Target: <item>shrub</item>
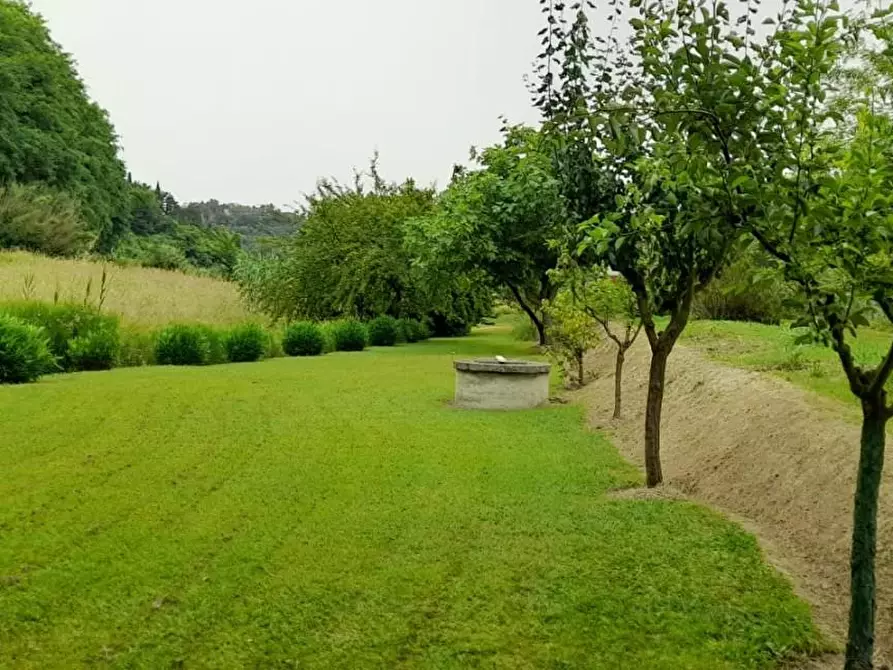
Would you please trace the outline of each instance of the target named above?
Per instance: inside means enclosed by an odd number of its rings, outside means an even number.
[[[178,325],[172,325],[162,330],[158,336],[155,348],[155,358],[158,365],[192,366],[209,365],[211,360],[211,346],[206,329],[200,326]]]
[[[93,246],[95,239],[80,214],[78,201],[67,194],[55,191],[45,186],[32,184],[27,185],[11,184],[0,188],[0,247],[26,249],[54,256],[72,256],[88,250]]]
[[[207,365],[214,365],[223,364],[228,362],[227,352],[224,334],[220,331],[210,326],[204,325],[198,325],[194,326],[203,336],[208,344],[208,352]]]
[[[105,333],[106,340],[110,341],[118,337],[119,321],[116,316],[104,314],[92,306],[73,303],[61,303],[55,304],[36,301],[21,301],[0,305],[0,312],[14,316],[29,324],[42,328],[49,341],[50,352],[57,358],[61,370],[70,371],[79,369],[72,360],[70,354],[70,344],[77,339],[86,338],[97,332]],[[85,345],[82,341],[79,345],[81,355]]]
[[[400,326],[396,319],[388,316],[381,316],[368,323],[368,336],[369,344],[376,346],[391,347],[396,345],[400,334]]]
[[[336,351],[362,351],[367,347],[368,335],[367,330],[364,324],[355,320],[346,320],[333,323],[332,332]]]
[[[69,371],[93,371],[110,370],[117,364],[120,351],[120,336],[117,328],[112,329],[97,329],[71,340],[68,345],[68,355]]]
[[[269,359],[280,358],[286,355],[283,346],[282,336],[278,331],[268,330],[265,345],[265,352],[264,357]]]
[[[287,327],[283,340],[283,350],[290,356],[315,356],[320,355],[325,351],[326,343],[322,329],[316,324],[309,322],[292,323]]]
[[[692,310],[694,318],[708,320],[746,321],[777,325],[790,316],[787,304],[794,294],[779,271],[767,263],[761,251],[751,249],[746,252],[697,295]]]
[[[263,357],[268,344],[267,333],[260,325],[249,323],[233,328],[227,335],[224,343],[228,361],[233,363],[254,362],[258,361]]]
[[[320,329],[322,333],[324,342],[323,354],[331,353],[336,351],[335,332],[337,326],[339,322],[325,322],[320,325]]]
[[[459,316],[434,312],[429,317],[433,334],[437,337],[460,337],[468,335],[471,331],[472,327],[478,323],[477,319],[473,322],[463,317]]]
[[[141,329],[131,327],[122,329],[120,343],[118,364],[122,367],[138,367],[155,364],[155,338],[153,334]]]
[[[406,342],[413,343],[423,341],[430,338],[430,331],[427,325],[421,321],[413,319],[402,319],[400,322],[404,337]]]
[[[48,340],[40,328],[8,315],[0,315],[0,383],[26,383],[35,381],[43,374],[52,370],[55,365],[55,360],[49,349]]]

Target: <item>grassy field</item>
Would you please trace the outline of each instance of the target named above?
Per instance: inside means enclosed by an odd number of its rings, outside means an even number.
[[[683,336],[683,342],[705,351],[711,358],[738,367],[771,372],[797,385],[823,395],[858,407],[858,402],[852,395],[836,354],[829,348],[814,344],[796,344],[796,338],[804,331],[794,331],[787,327],[738,322],[697,321],[690,324]],[[884,358],[893,338],[893,333],[861,328],[851,345],[857,360],[862,365],[876,365]]]
[[[52,377],[34,386],[0,388],[0,501],[0,668],[140,667],[463,668],[771,668],[781,658],[820,645],[806,606],[792,595],[789,584],[764,564],[753,538],[707,509],[683,502],[611,499],[606,492],[640,480],[607,441],[583,430],[581,408],[565,405],[518,413],[467,412],[449,407],[454,356],[531,353],[498,327],[463,339],[312,359],[278,359],[258,364],[197,369],[151,368]]]
[[[250,319],[233,284],[211,278],[140,267],[125,267],[112,264],[104,265],[84,260],[55,259],[23,252],[0,251],[0,300],[18,300],[24,298],[52,301],[57,293],[62,300],[83,301],[88,283],[92,285],[91,296],[95,304],[104,267],[108,273],[108,295],[104,306],[106,310],[120,315],[128,326],[152,328],[175,322],[191,322],[227,326]]]

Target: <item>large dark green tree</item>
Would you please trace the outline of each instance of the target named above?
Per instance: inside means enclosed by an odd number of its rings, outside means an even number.
[[[102,241],[113,234],[113,222],[125,201],[125,170],[119,158],[116,135],[105,111],[89,99],[72,61],[51,38],[44,21],[24,4],[15,0],[0,0],[0,184],[19,183],[41,183],[69,194],[78,200],[83,218]]]

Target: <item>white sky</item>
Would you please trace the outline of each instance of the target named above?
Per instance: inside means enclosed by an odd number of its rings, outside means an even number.
[[[31,0],[33,7],[47,19],[53,36],[75,59],[93,98],[109,112],[119,134],[126,162],[136,179],[153,183],[158,180],[182,201],[214,199],[255,204],[271,202],[281,206],[296,202],[322,175],[350,179],[352,167],[364,167],[375,149],[380,150],[383,176],[397,181],[411,175],[421,183],[447,182],[454,162],[465,162],[469,146],[498,142],[499,115],[530,123],[537,119],[523,81],[539,49],[537,32],[542,23],[537,0],[141,0]]]

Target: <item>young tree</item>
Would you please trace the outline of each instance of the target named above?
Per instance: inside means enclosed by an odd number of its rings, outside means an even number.
[[[585,354],[600,342],[600,329],[597,321],[593,320],[582,307],[569,290],[563,289],[558,292],[555,298],[544,305],[544,311],[549,317],[549,325],[547,331],[549,338],[548,350],[561,365],[568,383],[582,388],[586,383],[585,362]]]
[[[694,297],[729,261],[741,236],[739,215],[730,196],[738,162],[746,162],[755,153],[752,144],[762,122],[756,107],[760,97],[751,84],[758,71],[754,62],[740,55],[745,43],[733,28],[726,5],[717,2],[710,5],[645,3],[629,0],[627,11],[636,15],[628,21],[632,34],[627,51],[612,34],[600,50],[589,39],[583,3],[571,3],[572,21],[564,20],[563,3],[549,3],[549,26],[564,26],[550,33],[557,41],[544,52],[562,54],[558,90],[544,84],[540,98],[554,146],[560,183],[579,227],[581,261],[610,266],[626,279],[636,297],[640,316],[652,351],[645,425],[645,460],[648,486],[657,486],[663,478],[660,456],[660,428],[667,362],[690,317]],[[668,326],[659,330],[655,317],[668,316]],[[625,13],[619,2],[613,2],[612,17]]]
[[[886,426],[893,413],[886,391],[893,367],[893,339],[882,361],[858,361],[850,344],[860,326],[867,326],[870,310],[893,323],[893,119],[888,105],[893,61],[893,33],[887,25],[888,10],[854,23],[867,29],[876,48],[855,57],[858,76],[844,79],[836,100],[827,99],[834,79],[838,77],[846,20],[832,3],[800,1],[785,20],[763,55],[766,65],[766,115],[761,144],[765,159],[740,179],[741,193],[748,198],[745,222],[757,239],[783,269],[787,279],[800,287],[804,308],[800,325],[811,327],[811,335],[836,351],[852,392],[860,401],[863,414],[855,494],[851,559],[851,600],[845,670],[865,670],[873,667],[875,612],[875,568],[878,498],[884,459]]]
[[[636,341],[642,329],[642,322],[639,316],[636,296],[622,277],[611,275],[597,268],[593,271],[585,271],[578,268],[573,268],[566,272],[564,280],[576,303],[585,314],[599,325],[610,340],[616,345],[615,366],[615,398],[613,418],[619,420],[622,416],[622,382],[626,354]]]
[[[528,127],[506,127],[504,143],[473,154],[480,169],[458,172],[448,189],[441,196],[433,213],[415,220],[410,224],[410,244],[420,263],[458,273],[484,272],[496,286],[507,290],[536,327],[541,345],[548,343],[547,327],[548,317],[544,312],[544,304],[555,297],[557,288],[549,273],[557,265],[558,253],[549,242],[559,237],[567,219],[549,156],[543,153],[539,134]]]

